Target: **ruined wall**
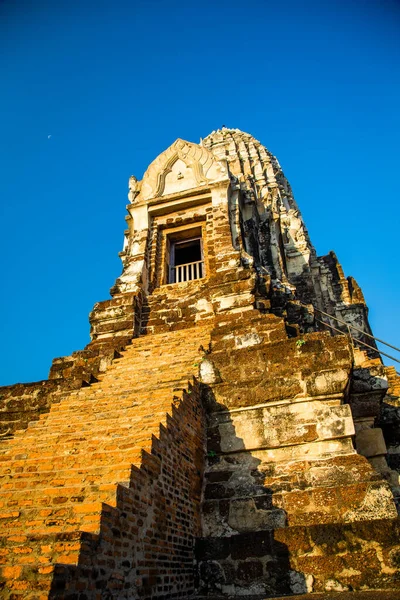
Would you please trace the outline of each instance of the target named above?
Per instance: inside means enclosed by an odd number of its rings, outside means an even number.
[[[157,438],[153,438],[151,453],[143,452],[140,469],[133,467],[129,482],[117,486],[115,506],[103,506],[98,533],[91,538],[91,553],[81,552],[76,566],[57,564],[51,587],[50,597],[67,597],[74,593],[85,593],[90,597],[102,597],[155,599],[160,598],[184,598],[194,593],[193,549],[194,537],[200,535],[200,515],[201,475],[204,461],[203,414],[198,388],[190,387],[180,403],[176,404]]]
[[[205,585],[211,587],[211,593],[218,594],[222,590],[233,595],[236,586],[244,590],[249,589],[260,597],[276,597],[278,593],[286,598],[298,594],[308,594],[300,597],[309,599],[360,598],[394,600],[400,599],[399,584],[399,522],[391,520],[375,520],[371,523],[356,523],[285,528],[235,535],[218,540],[202,539],[198,541],[197,555],[201,563],[200,580],[205,592]],[[338,593],[331,596],[327,592]],[[246,593],[241,591],[240,598]]]
[[[2,570],[2,598],[39,597],[41,593],[60,598],[83,591],[91,598],[107,593],[116,598],[133,597],[153,598],[168,592],[172,597],[183,597],[194,590],[193,549],[194,537],[199,534],[199,509],[204,441],[203,411],[196,386],[188,387],[188,380],[200,355],[199,346],[209,344],[208,328],[198,327],[189,334],[179,331],[138,338],[111,364],[98,382],[67,394],[45,414],[1,446],[2,480],[1,516]]]
[[[55,358],[51,366],[48,380],[24,384],[18,384],[0,387],[0,437],[9,438],[15,431],[25,429],[30,421],[37,420],[40,416],[48,411],[53,403],[57,403],[72,390],[77,390],[96,381],[112,362],[125,348],[140,329],[143,298],[141,292],[127,294],[113,299],[97,303],[89,316],[92,341],[82,350],[76,351],[70,356]]]
[[[7,439],[17,430],[26,428],[30,421],[39,419],[41,414],[48,411],[52,403],[57,400],[63,387],[58,382],[42,381],[26,384],[17,384],[9,386],[4,386],[0,388],[0,438]]]
[[[376,425],[382,431],[387,452],[376,467],[385,472],[387,478],[391,485],[392,489],[399,512],[400,512],[400,377],[394,367],[385,367],[385,371],[388,379],[388,387],[382,402],[379,407]],[[387,467],[391,470],[388,472]]]
[[[288,341],[283,320],[273,316],[244,311],[233,315],[225,314],[217,317],[211,340],[211,350],[201,363],[200,370],[207,409],[207,463],[205,473],[202,511],[203,519],[203,536],[197,545],[199,588],[204,595],[222,594],[236,596],[260,594],[266,596],[334,590],[361,589],[365,586],[391,589],[398,586],[396,560],[398,546],[392,537],[387,543],[372,524],[377,519],[397,519],[391,489],[366,459],[355,452],[352,441],[355,431],[349,400],[349,385],[352,380],[353,351],[346,338],[313,333]],[[324,543],[327,534],[343,541],[340,556],[333,567]],[[373,544],[375,568],[360,570],[361,556],[368,544]],[[348,535],[342,523],[356,523]],[[358,525],[366,521],[371,523],[371,529]],[[375,571],[383,553],[385,562]],[[308,540],[299,547],[299,537]]]
[[[382,400],[392,394],[391,407],[396,410],[397,379],[382,366],[380,359],[356,350],[347,335],[330,336],[318,309],[357,325],[368,333],[367,308],[355,280],[346,278],[334,254],[317,258],[288,183],[276,159],[249,134],[224,128],[195,145],[179,139],[151,163],[142,180],[130,177],[127,227],[122,255],[123,271],[111,291],[113,298],[96,304],[90,316],[92,342],[85,349],[53,361],[49,381],[3,388],[2,423],[7,435],[0,438],[2,473],[1,521],[2,593],[5,598],[97,600],[101,598],[186,599],[197,589],[201,595],[248,596],[358,590],[388,590],[392,598],[399,597],[397,521],[393,494],[395,475],[387,466],[382,431],[392,437],[392,460],[398,452],[393,411],[382,411]],[[175,284],[168,283],[168,245],[178,231],[197,232],[203,241],[203,278]]]
[[[232,230],[240,229],[237,239],[240,246],[253,257],[257,271],[268,273],[272,281],[271,294],[279,297],[273,299],[273,306],[278,309],[277,314],[283,315],[286,310],[286,301],[296,299],[309,306],[309,312],[314,330],[324,329],[324,322],[346,332],[346,327],[325,315],[317,314],[318,321],[314,320],[314,308],[321,310],[369,333],[368,312],[362,293],[353,277],[346,278],[334,253],[330,252],[327,256],[317,257],[290,186],[276,158],[261,144],[250,135],[239,130],[224,128],[210,134],[201,143],[219,159],[227,161],[233,188],[239,190],[235,208],[237,214],[232,217]],[[352,329],[353,336],[374,346],[374,342]],[[302,321],[303,331],[307,329]]]

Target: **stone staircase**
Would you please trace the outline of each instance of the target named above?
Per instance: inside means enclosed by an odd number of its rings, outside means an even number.
[[[352,353],[346,336],[331,337],[328,333],[308,333],[301,339],[287,339],[282,319],[271,314],[261,315],[256,310],[238,315],[218,315],[211,338],[211,350],[203,359],[200,366],[207,408],[207,453],[202,510],[203,518],[203,537],[197,541],[196,554],[199,571],[199,589],[206,596],[246,597],[263,598],[331,590],[341,592],[375,588],[371,597],[398,597],[400,583],[394,557],[398,548],[399,524],[389,486],[362,455],[356,454],[352,441],[354,428],[349,405],[345,401],[352,370]],[[381,596],[379,589],[391,590]],[[364,558],[367,551],[368,566]]]
[[[136,514],[131,514],[129,526],[132,538],[147,534],[141,530],[149,512],[154,511],[152,497],[140,492],[144,488],[143,477],[144,456],[148,475],[154,467],[151,458],[165,463],[174,453],[174,444],[162,455],[162,437],[168,436],[168,428],[181,428],[186,442],[181,446],[175,461],[183,466],[188,461],[195,468],[196,460],[190,445],[202,448],[201,435],[196,429],[196,418],[189,413],[185,423],[181,424],[180,408],[191,393],[189,412],[195,410],[196,388],[188,389],[188,379],[198,370],[199,346],[209,344],[209,331],[205,326],[137,338],[107,370],[96,384],[67,393],[37,421],[31,422],[25,431],[18,431],[13,438],[1,444],[2,477],[1,516],[2,598],[48,598],[58,571],[58,598],[75,584],[65,582],[67,565],[94,564],[93,544],[97,546],[102,535],[103,522],[111,512],[119,510],[119,496],[130,496],[124,500],[136,504]],[[110,578],[110,571],[119,583],[123,576],[115,565],[104,569],[103,580]],[[98,585],[98,578],[93,574],[82,582],[76,574],[70,580],[76,579],[79,585]],[[190,506],[186,518],[196,532],[194,508]],[[114,525],[117,542],[124,535],[120,525]],[[136,581],[136,586],[154,587],[154,581]],[[180,488],[178,476],[171,485]],[[174,577],[171,569],[170,578],[172,590]],[[178,442],[180,433],[175,431],[175,437]],[[154,527],[147,522],[149,531]],[[132,495],[127,493],[136,487]],[[125,561],[132,561],[131,555]]]
[[[361,594],[363,588],[376,589],[374,598],[397,598],[400,585],[395,564],[398,554],[399,527],[389,487],[352,445],[353,425],[349,405],[344,403],[352,371],[352,354],[346,337],[315,333],[288,340],[284,320],[272,314],[263,314],[249,306],[249,282],[227,280],[203,299],[200,283],[192,283],[192,296],[184,296],[178,286],[167,294],[162,288],[150,298],[143,311],[142,336],[134,339],[88,387],[58,392],[57,403],[12,439],[2,441],[0,459],[4,467],[3,492],[0,502],[1,597],[7,600],[83,599],[100,600],[106,598],[156,600],[168,597],[187,599],[194,593],[193,546],[195,538],[199,591],[208,598],[248,596],[259,599],[314,591],[303,598],[335,598],[327,590]],[[235,296],[235,288],[243,286],[243,298]],[[204,472],[203,497],[200,484]]]

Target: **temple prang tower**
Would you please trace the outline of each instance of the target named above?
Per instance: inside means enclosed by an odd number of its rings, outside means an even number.
[[[356,280],[346,277],[334,253],[318,258],[288,183],[276,158],[248,133],[222,127],[197,144],[178,139],[152,162],[141,180],[130,176],[122,273],[111,290],[112,299],[97,303],[90,315],[91,343],[83,350],[53,361],[48,381],[2,387],[0,408],[2,479],[0,507],[2,565],[0,587],[5,600],[55,598],[65,600],[133,599],[137,600],[300,597],[313,598],[400,599],[400,529],[397,514],[400,380],[394,368],[383,366],[368,323],[368,310]]]

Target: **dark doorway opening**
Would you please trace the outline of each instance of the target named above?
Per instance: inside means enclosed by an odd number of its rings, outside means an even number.
[[[201,239],[193,239],[195,240],[190,240],[178,242],[175,242],[175,266],[201,261],[202,260],[201,245]]]
[[[171,241],[170,254],[170,270],[169,283],[176,283],[194,280],[204,277],[204,268],[202,242],[201,236],[194,238]]]

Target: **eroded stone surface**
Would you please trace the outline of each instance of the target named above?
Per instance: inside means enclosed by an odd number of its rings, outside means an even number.
[[[398,492],[400,380],[392,369],[383,367],[377,353],[354,347],[347,334],[350,325],[356,339],[370,341],[366,303],[354,278],[346,278],[334,253],[318,258],[287,181],[276,158],[253,137],[238,130],[223,128],[196,144],[179,139],[155,159],[140,182],[134,175],[129,180],[127,228],[122,253],[123,272],[111,290],[112,299],[97,303],[90,315],[92,341],[85,349],[54,360],[48,381],[2,388],[0,402],[2,489],[0,504],[2,574],[0,584],[4,599],[29,598],[74,600],[190,598],[196,591],[204,597],[272,597],[315,593],[317,598],[363,596],[366,589],[383,598],[399,598],[399,527],[392,491]],[[389,447],[390,469],[385,460],[385,438]],[[344,333],[332,337],[332,325]]]

